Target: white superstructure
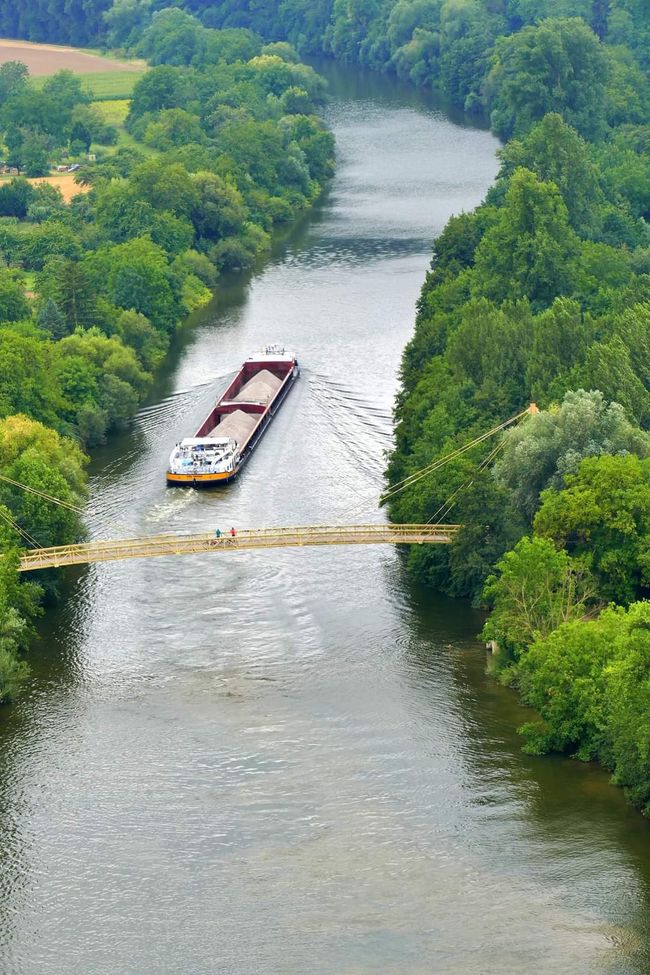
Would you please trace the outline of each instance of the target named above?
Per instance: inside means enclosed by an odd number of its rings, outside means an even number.
[[[235,470],[239,459],[238,443],[235,439],[227,437],[186,438],[179,442],[170,454],[169,465],[169,471],[174,474],[186,474],[227,473]]]

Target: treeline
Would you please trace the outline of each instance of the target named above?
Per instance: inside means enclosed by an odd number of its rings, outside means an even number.
[[[540,118],[545,112],[564,108],[548,93],[526,80],[537,60],[536,48],[542,45],[550,57],[554,48],[552,32],[540,35],[530,31],[547,18],[577,18],[603,42],[598,72],[586,64],[584,73],[570,76],[575,64],[560,53],[555,69],[569,99],[578,102],[592,81],[601,89],[605,81],[608,95],[599,112],[615,125],[621,114],[643,123],[645,106],[639,99],[641,73],[650,70],[650,28],[645,0],[268,0],[264,4],[256,0],[188,0],[178,6],[197,16],[206,28],[246,28],[271,41],[287,40],[301,53],[324,53],[349,62],[359,63],[435,89],[466,111],[492,111],[495,130],[505,138],[512,134],[512,119],[505,115],[493,90],[513,80],[523,108]],[[169,53],[187,60],[170,63],[186,63],[218,41],[199,34],[180,15],[182,11],[165,9],[167,0],[76,0],[37,0],[27,5],[0,0],[0,31],[4,36],[82,44],[91,43],[145,53],[147,48],[139,43],[143,32],[160,19],[175,22]],[[517,51],[509,45],[507,39],[520,32],[523,36]]]
[[[32,0],[28,3],[16,3],[9,0],[0,0],[0,36],[61,44],[87,45],[96,44],[104,31],[103,15],[110,6],[110,0]]]
[[[217,4],[198,0],[186,0],[184,7],[202,19],[206,26],[250,28],[268,38],[288,40],[300,53],[324,53],[344,61],[358,63],[435,89],[465,111],[492,111],[495,130],[505,138],[512,134],[511,119],[504,115],[492,89],[517,77],[517,91],[527,110],[539,113],[563,107],[525,80],[536,61],[536,47],[543,45],[550,56],[555,46],[551,31],[543,37],[528,30],[548,18],[577,18],[606,44],[600,52],[598,72],[592,73],[593,65],[585,65],[585,73],[573,75],[569,100],[580,101],[581,94],[592,81],[601,89],[607,77],[609,96],[599,112],[614,123],[620,110],[642,123],[644,106],[638,101],[640,70],[650,68],[650,29],[644,0],[271,0],[261,5],[257,0],[222,0]],[[104,16],[104,42],[113,47],[131,46],[142,28],[160,16],[156,3],[148,0],[116,0]],[[569,59],[561,57],[554,67],[566,83],[573,68]],[[517,52],[502,40],[518,33],[523,35]],[[178,41],[185,43],[185,31],[179,19]]]
[[[0,67],[0,123],[6,148],[29,167],[35,146],[48,154],[81,138],[91,140],[98,159],[79,169],[80,193],[67,204],[53,185],[30,183],[23,175],[0,184],[0,546],[0,701],[9,699],[24,668],[19,662],[38,603],[38,586],[17,583],[15,560],[21,544],[64,544],[80,537],[78,507],[84,496],[84,452],[129,421],[148,389],[176,328],[189,313],[210,299],[223,271],[248,267],[270,244],[272,228],[291,219],[316,198],[333,168],[333,138],[314,113],[323,100],[324,83],[313,70],[301,64],[289,46],[267,46],[251,32],[206,31],[210,53],[186,66],[164,64],[166,39],[159,23],[142,38],[155,65],[136,84],[126,123],[129,142],[97,147],[92,105],[76,77],[60,71],[38,91],[23,69],[11,63]],[[54,507],[40,495],[23,493],[12,480],[68,502],[73,508]]]

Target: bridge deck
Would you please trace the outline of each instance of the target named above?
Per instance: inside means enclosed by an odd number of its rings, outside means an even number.
[[[127,559],[226,551],[230,552],[266,548],[361,544],[450,544],[460,527],[455,525],[412,525],[384,524],[375,525],[294,527],[240,530],[234,538],[227,534],[217,539],[213,532],[181,535],[169,534],[137,538],[92,542],[26,551],[21,559],[19,570],[23,572],[69,565]]]

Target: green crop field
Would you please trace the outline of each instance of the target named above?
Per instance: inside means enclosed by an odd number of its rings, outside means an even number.
[[[84,86],[93,96],[96,101],[109,101],[127,99],[131,96],[134,87],[144,68],[135,68],[132,70],[100,72],[76,75],[82,80]],[[32,81],[40,87],[47,81],[47,76],[36,76]]]
[[[117,99],[115,100],[103,100],[92,103],[92,107],[97,111],[105,122],[111,125],[119,126],[123,125],[129,110],[129,99]]]

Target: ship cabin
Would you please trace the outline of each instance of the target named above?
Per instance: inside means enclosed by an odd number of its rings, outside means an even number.
[[[177,444],[170,458],[170,469],[175,473],[181,474],[214,473],[233,470],[235,463],[235,455],[237,447],[237,441],[229,437],[198,437],[194,438],[186,438]]]

